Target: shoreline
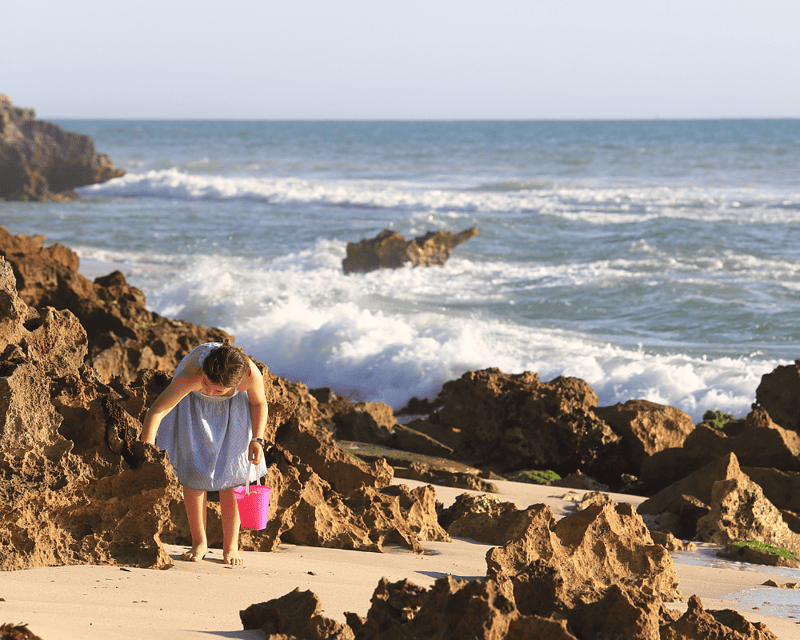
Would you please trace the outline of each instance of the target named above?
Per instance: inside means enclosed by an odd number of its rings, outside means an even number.
[[[86,565],[28,569],[0,574],[0,621],[25,624],[44,640],[145,640],[175,640],[217,637],[261,640],[263,631],[243,631],[238,612],[253,604],[282,596],[296,589],[313,591],[320,597],[323,615],[343,623],[345,611],[366,615],[373,592],[382,576],[393,582],[405,579],[429,589],[437,579],[449,574],[458,579],[481,579],[486,573],[485,553],[494,546],[454,537],[453,542],[424,542],[425,554],[420,556],[401,548],[391,548],[384,554],[283,544],[273,553],[243,551],[244,569],[221,564],[221,551],[214,549],[207,560],[196,564],[178,560],[183,546],[164,545],[176,564],[166,571],[103,565]],[[752,622],[763,622],[782,640],[800,636],[800,604],[796,618],[774,615],[768,605],[747,603],[747,595],[770,579],[782,584],[788,582],[785,572],[750,564],[746,570],[673,562],[685,599],[698,594],[706,610],[735,609]],[[586,493],[579,490],[501,481],[499,498],[523,508],[540,502],[549,505],[558,519],[569,513],[574,502],[561,499],[565,493]],[[466,490],[435,486],[437,498],[446,505]],[[638,504],[645,498],[611,493],[614,499]],[[394,482],[412,487],[427,484],[398,478]],[[686,602],[669,604],[670,608],[686,610]]]

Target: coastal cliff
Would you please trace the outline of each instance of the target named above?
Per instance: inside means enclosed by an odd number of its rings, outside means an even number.
[[[15,201],[65,201],[76,197],[74,190],[79,187],[103,182],[124,175],[124,170],[115,168],[109,156],[96,153],[93,141],[89,136],[66,131],[58,125],[36,119],[34,110],[15,107],[8,96],[0,94],[0,200]]]

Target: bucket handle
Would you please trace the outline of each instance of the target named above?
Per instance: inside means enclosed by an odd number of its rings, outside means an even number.
[[[255,485],[260,486],[259,478],[256,465],[252,464],[248,461],[248,465],[247,477],[245,485],[246,490],[244,494],[249,495],[250,491],[250,483],[251,469],[256,469],[256,474]]]

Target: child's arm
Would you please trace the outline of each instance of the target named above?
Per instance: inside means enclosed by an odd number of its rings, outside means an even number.
[[[248,359],[250,370],[244,381],[250,405],[250,412],[252,428],[252,437],[264,439],[268,414],[268,405],[265,394],[263,376],[257,366]],[[255,464],[259,464],[264,450],[257,442],[251,442],[249,448],[249,457]]]
[[[147,443],[155,444],[157,433],[162,420],[189,392],[200,388],[200,378],[201,374],[199,366],[193,367],[187,363],[183,370],[173,378],[168,387],[161,393],[148,410],[143,421],[143,428],[140,440]]]

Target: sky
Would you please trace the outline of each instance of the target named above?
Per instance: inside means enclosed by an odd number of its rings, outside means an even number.
[[[763,118],[800,117],[800,1],[674,0],[665,3],[642,0],[403,0],[228,0],[139,0],[121,3],[104,0],[4,0],[0,36],[0,90],[18,106],[35,109],[38,118],[345,119],[582,119]]]

